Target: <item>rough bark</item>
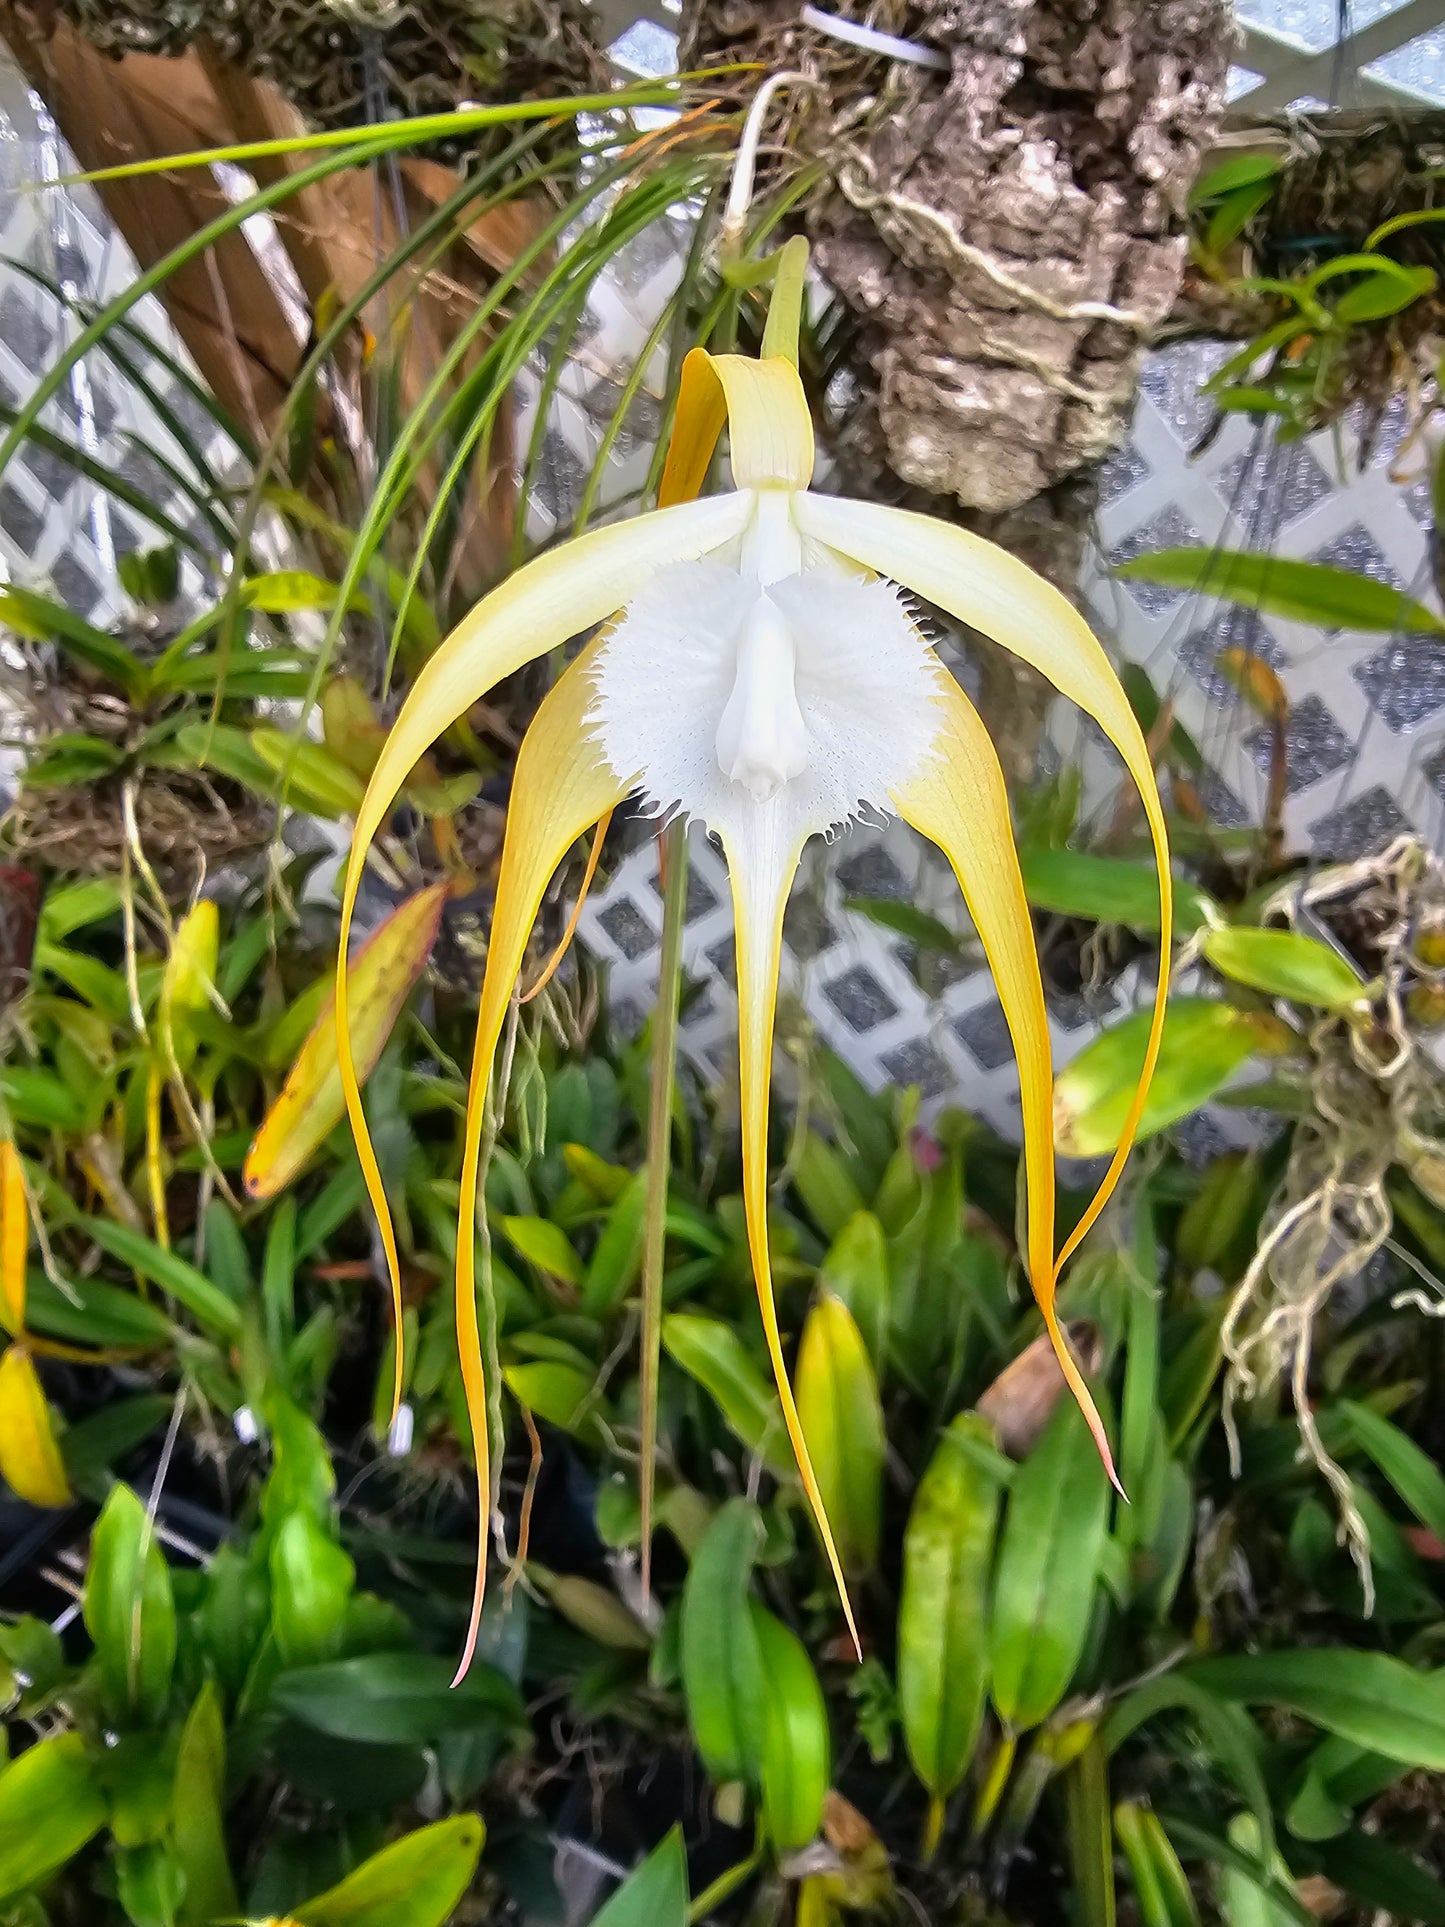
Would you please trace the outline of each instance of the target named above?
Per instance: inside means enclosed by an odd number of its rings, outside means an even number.
[[[890,466],[902,481],[989,512],[1009,511],[1108,452],[1125,432],[1145,339],[1174,306],[1185,265],[1183,202],[1218,123],[1232,34],[1229,0],[920,0],[890,9],[888,26],[948,55],[947,75],[872,58],[865,83],[877,90],[871,110],[857,108],[858,71],[840,72],[836,44],[804,25],[785,0],[696,12],[692,46],[714,57],[734,56],[743,48],[819,75],[830,107],[800,106],[800,135],[826,159],[832,191],[812,199],[806,215],[822,270],[865,320],[876,407]]]

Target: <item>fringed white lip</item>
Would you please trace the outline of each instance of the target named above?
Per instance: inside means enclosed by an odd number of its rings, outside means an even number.
[[[696,816],[725,839],[738,839],[760,807],[776,813],[787,840],[833,831],[864,812],[887,812],[892,792],[910,783],[927,763],[939,728],[939,667],[896,587],[824,567],[807,568],[764,585],[751,571],[706,558],[662,570],[636,596],[598,650],[589,718],[598,748],[620,783],[634,783],[650,813]]]

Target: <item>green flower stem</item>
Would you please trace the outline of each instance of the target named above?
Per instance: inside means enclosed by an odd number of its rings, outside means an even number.
[[[651,1553],[664,1259],[683,933],[688,881],[688,858],[685,826],[679,818],[670,824],[660,840],[660,858],[665,870],[663,923],[657,1000],[653,1019],[642,1278],[640,1511],[641,1515],[641,1575],[644,1597],[650,1590]]]
[[[763,1858],[762,1845],[760,1840],[747,1857],[721,1873],[690,1905],[686,1917],[690,1927],[695,1927],[706,1920],[709,1914],[731,1896],[760,1866]]]

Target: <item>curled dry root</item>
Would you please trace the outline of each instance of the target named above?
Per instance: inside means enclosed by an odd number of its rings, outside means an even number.
[[[1369,1537],[1348,1476],[1325,1447],[1311,1407],[1308,1388],[1315,1320],[1336,1292],[1358,1278],[1389,1237],[1394,1219],[1385,1183],[1392,1164],[1401,1163],[1433,1202],[1445,1203],[1445,1080],[1417,1033],[1421,1022],[1439,1021],[1445,959],[1445,869],[1417,840],[1403,836],[1377,856],[1321,873],[1305,884],[1282,893],[1269,908],[1299,927],[1323,929],[1375,974],[1370,1012],[1330,1014],[1310,1029],[1309,1112],[1297,1123],[1289,1165],[1267,1213],[1261,1243],[1227,1311],[1221,1335],[1227,1366],[1224,1415],[1235,1470],[1240,1465],[1236,1404],[1288,1379],[1305,1453],[1336,1495],[1340,1536],[1360,1574],[1368,1612],[1374,1603]]]

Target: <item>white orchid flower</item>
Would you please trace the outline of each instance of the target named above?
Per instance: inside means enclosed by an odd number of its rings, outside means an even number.
[[[906,596],[911,594],[996,639],[1096,719],[1117,749],[1142,795],[1159,871],[1163,959],[1172,934],[1166,822],[1145,740],[1103,649],[1068,601],[1009,553],[922,513],[813,493],[814,434],[794,362],[694,352],[686,362],[659,509],[572,539],[511,574],[446,638],[419,675],[383,748],[359,810],[343,896],[336,1001],[341,1069],[362,1163],[397,1290],[397,1249],[349,1055],[344,957],[366,854],[416,761],[501,679],[594,625],[603,624],[539,707],[517,757],[482,991],[467,1113],[455,1279],[457,1333],[482,1490],[485,1563],[488,1422],[474,1280],[474,1216],[485,1098],[494,1056],[544,890],[573,843],[630,795],[653,814],[695,816],[720,836],[730,870],[736,923],[744,1191],[751,1255],[766,1338],[799,1471],[848,1611],[846,1589],[791,1393],[773,1298],[767,1231],[767,1149],[770,1072],[784,909],[805,842],[868,814],[896,813],[940,847],[954,869],[993,972],[1020,1064],[1030,1279],[1061,1366],[1107,1460],[1104,1428],[1054,1312],[1056,1271],[1102,1210],[1130,1147],[1159,1044],[1168,972],[1162,968],[1144,1074],[1106,1180],[1056,1259],[1050,1044],[1040,974],[999,759],[975,709],[923,637]],[[733,489],[696,500],[723,424],[729,425]]]

